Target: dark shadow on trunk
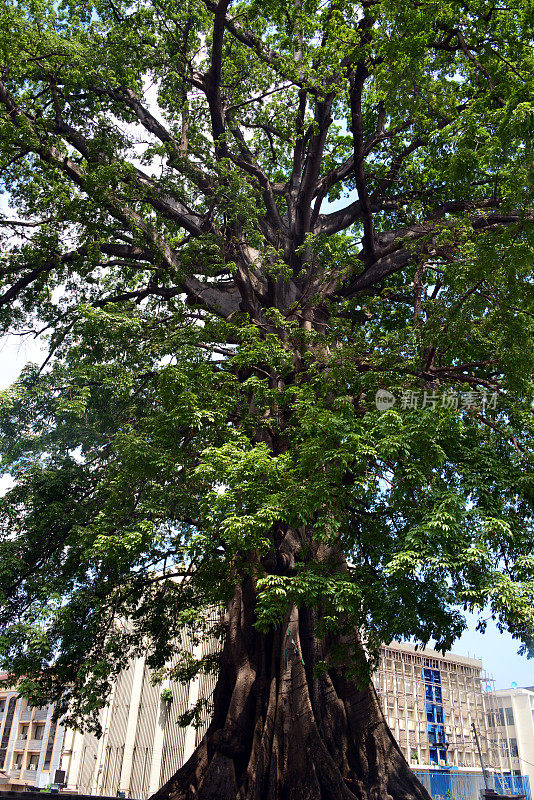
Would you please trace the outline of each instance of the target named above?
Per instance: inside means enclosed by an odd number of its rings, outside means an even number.
[[[256,596],[252,579],[247,579],[237,591],[228,611],[228,628],[214,700],[214,714],[206,735],[187,763],[153,796],[153,800],[293,800],[428,800],[429,796],[412,772],[385,722],[372,684],[362,690],[337,667],[314,678],[313,665],[322,649],[315,636],[312,614],[305,609],[292,608],[284,625],[274,632],[262,634],[253,627]]]

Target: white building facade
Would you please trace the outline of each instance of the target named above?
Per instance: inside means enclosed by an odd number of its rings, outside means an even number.
[[[120,793],[139,800],[145,800],[170,778],[194,751],[208,724],[207,711],[200,728],[179,726],[179,717],[203,698],[209,699],[215,685],[215,677],[202,675],[186,684],[175,682],[153,683],[153,674],[143,657],[135,659],[119,676],[106,707],[101,714],[102,737],[66,729],[52,720],[53,707],[33,708],[13,690],[0,692],[0,788],[44,787],[56,781],[56,770],[64,771],[67,789],[76,793],[115,797]],[[416,650],[412,645],[393,643],[382,649],[374,683],[389,726],[411,766],[419,774],[480,775],[481,769],[471,725],[476,725],[485,764],[491,773],[507,775],[526,774],[534,786],[534,688],[494,692],[480,660],[426,650]],[[209,651],[215,644],[208,642],[194,650],[196,658]]]
[[[129,797],[145,800],[164,784],[189,757],[202,737],[208,723],[208,715],[204,713],[204,721],[200,728],[179,726],[179,716],[194,707],[199,699],[210,697],[215,684],[215,677],[202,675],[185,684],[167,680],[160,684],[153,684],[153,673],[143,658],[138,658],[119,675],[108,704],[101,715],[102,735],[99,740],[93,734],[67,731],[63,748],[63,760],[67,773],[67,789],[82,794],[104,795],[112,798],[120,792]],[[214,643],[207,642],[192,651],[196,658],[210,651]]]
[[[379,667],[374,677],[374,683],[388,723],[411,767],[419,772],[448,771],[471,775],[482,775],[471,723],[477,728],[485,764],[492,773],[512,774],[512,765],[496,748],[488,711],[493,709],[496,702],[490,679],[485,674],[480,660],[427,650],[416,650],[412,645],[393,643],[381,650]],[[193,751],[207,727],[207,716],[201,729],[179,727],[177,718],[200,698],[210,698],[215,682],[213,676],[202,676],[189,684],[168,683],[156,687],[151,682],[151,672],[142,658],[120,676],[102,721],[104,736],[99,740],[89,735],[67,734],[64,761],[68,766],[68,787],[77,792],[115,796],[119,790],[128,796],[144,800],[172,776]],[[172,690],[172,703],[161,698],[162,688]]]
[[[12,689],[0,690],[0,789],[20,789],[26,787],[43,788],[55,782],[56,771],[62,769],[62,751],[64,735],[64,728],[53,719],[53,706],[34,707],[26,700],[18,696],[16,691]]]
[[[523,774],[529,777],[531,787],[534,787],[534,687],[497,690],[494,694],[494,701],[488,715],[488,726],[493,745],[499,751],[502,761],[506,766],[506,771],[516,775]]]

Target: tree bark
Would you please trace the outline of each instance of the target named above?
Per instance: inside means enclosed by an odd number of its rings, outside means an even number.
[[[202,741],[186,764],[153,796],[152,800],[330,800],[429,800],[429,796],[412,772],[385,722],[372,683],[362,690],[338,665],[315,677],[313,666],[324,651],[324,645],[314,634],[314,612],[291,607],[283,625],[266,635],[253,627],[256,596],[253,578],[247,578],[237,590],[228,610],[228,631],[221,659],[218,681],[215,689],[213,718]]]

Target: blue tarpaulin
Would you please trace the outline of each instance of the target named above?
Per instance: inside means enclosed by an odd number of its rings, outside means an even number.
[[[431,771],[415,771],[416,775],[434,800],[480,800],[481,794],[485,787],[483,778],[481,774],[455,772],[446,770],[433,770]],[[498,793],[510,795],[526,795],[526,800],[532,800],[528,776],[510,776],[490,775],[490,786]]]

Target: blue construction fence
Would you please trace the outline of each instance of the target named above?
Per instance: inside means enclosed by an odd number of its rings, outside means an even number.
[[[435,800],[480,800],[481,794],[485,788],[484,781],[482,774],[441,771],[415,771],[416,775],[431,796]],[[525,795],[527,800],[532,800],[528,776],[508,776],[489,774],[490,788],[494,788],[497,793],[509,795]]]

